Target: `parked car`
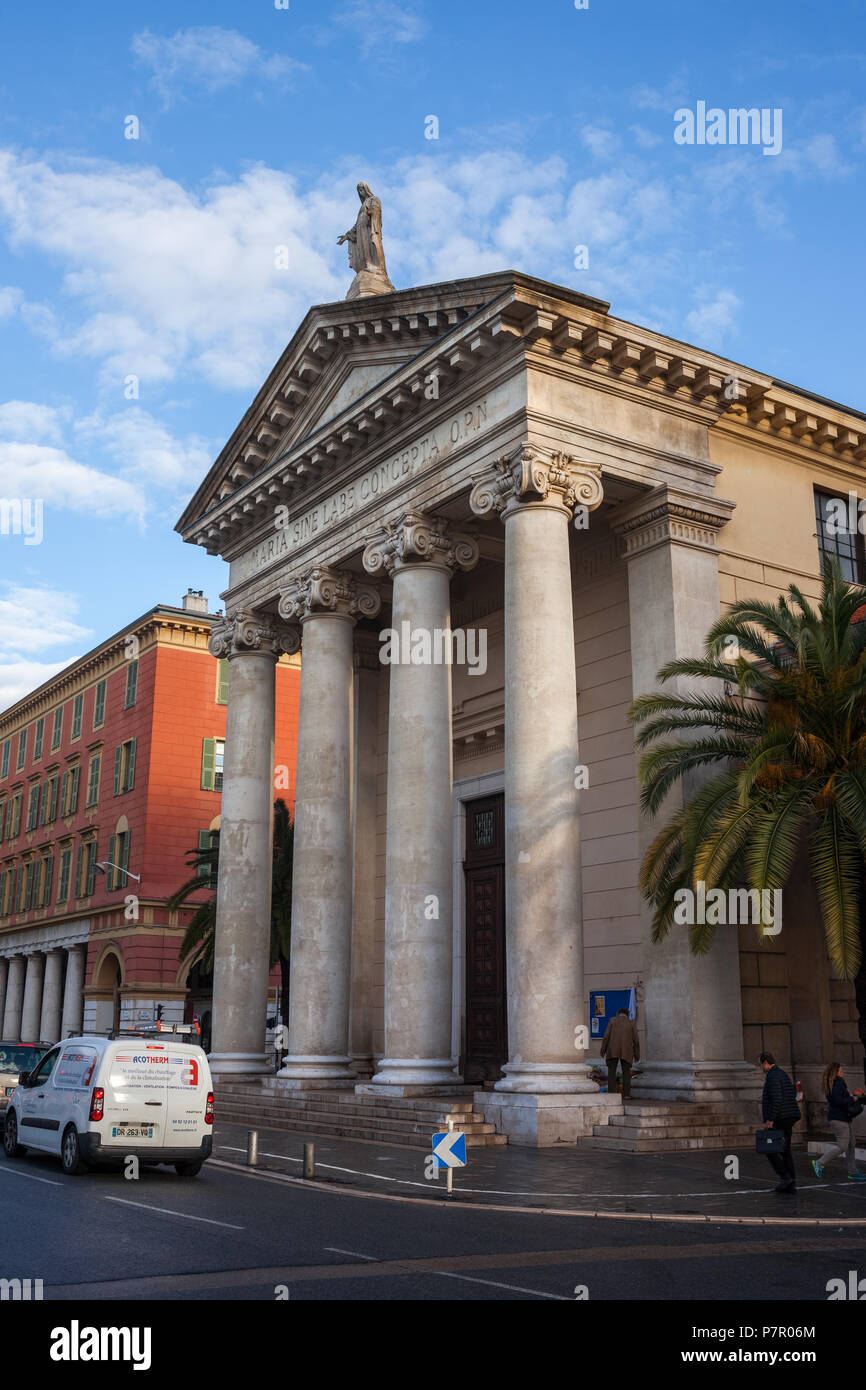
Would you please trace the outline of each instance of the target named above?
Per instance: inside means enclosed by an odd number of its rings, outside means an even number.
[[[20,1081],[8,1098],[3,1147],[8,1158],[21,1156],[30,1149],[60,1156],[64,1173],[78,1175],[92,1166],[120,1164],[132,1155],[142,1164],[172,1164],[179,1176],[195,1177],[212,1151],[213,1087],[207,1057],[200,1047],[185,1040],[190,1027],[179,1025],[168,1031],[73,1036],[52,1048]]]
[[[18,1082],[19,1075],[23,1072],[32,1070],[49,1049],[52,1044],[44,1043],[0,1042],[0,1126],[4,1121],[7,1103]]]

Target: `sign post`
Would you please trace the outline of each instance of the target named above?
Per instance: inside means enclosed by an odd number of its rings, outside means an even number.
[[[467,1166],[465,1133],[454,1131],[453,1121],[449,1120],[449,1131],[433,1134],[432,1153],[438,1168],[447,1168],[447,1180],[446,1197],[453,1196],[453,1168]]]

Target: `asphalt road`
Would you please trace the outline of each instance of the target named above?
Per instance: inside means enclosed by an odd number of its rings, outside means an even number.
[[[827,1301],[827,1282],[863,1265],[863,1230],[670,1223],[468,1209],[441,1203],[359,1196],[207,1164],[198,1179],[180,1179],[170,1169],[145,1170],[136,1182],[106,1171],[68,1179],[53,1160],[32,1155],[13,1161],[0,1154],[0,1278],[42,1278],[46,1300],[276,1300],[279,1294],[292,1300],[489,1300],[572,1301],[583,1286],[590,1300],[686,1300]]]

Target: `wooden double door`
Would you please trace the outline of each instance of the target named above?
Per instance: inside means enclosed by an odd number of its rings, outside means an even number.
[[[500,794],[470,802],[466,806],[466,846],[464,864],[466,903],[466,984],[465,1053],[461,1067],[466,1081],[482,1086],[498,1080],[508,1056],[505,936],[504,796]]]

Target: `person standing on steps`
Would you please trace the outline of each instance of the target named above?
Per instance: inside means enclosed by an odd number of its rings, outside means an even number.
[[[784,1134],[784,1145],[782,1153],[767,1153],[767,1158],[780,1179],[774,1191],[778,1193],[796,1194],[796,1174],[791,1148],[793,1126],[802,1118],[792,1080],[776,1063],[773,1054],[764,1051],[759,1059],[765,1078],[762,1100],[762,1111],[765,1128],[775,1128]]]
[[[616,1090],[616,1077],[618,1062],[622,1068],[622,1095],[624,1101],[630,1098],[631,1078],[631,1068],[633,1063],[640,1060],[640,1047],[637,1029],[626,1008],[620,1008],[615,1017],[608,1023],[601,1045],[601,1056],[606,1059],[608,1072],[608,1093],[614,1094]]]
[[[844,1080],[843,1067],[839,1062],[832,1062],[824,1071],[822,1082],[822,1091],[828,1102],[827,1118],[835,1138],[835,1143],[826,1146],[819,1159],[812,1160],[813,1169],[818,1179],[822,1178],[825,1165],[834,1158],[846,1155],[848,1179],[855,1181],[866,1181],[866,1174],[856,1169],[855,1138],[853,1122],[864,1110],[864,1091],[859,1087],[854,1093],[850,1093]]]

